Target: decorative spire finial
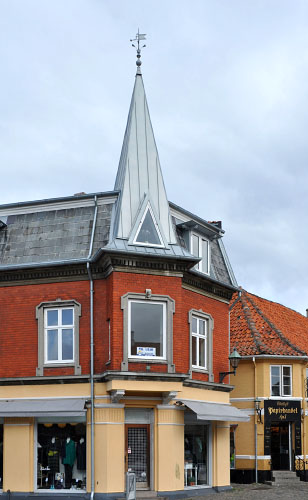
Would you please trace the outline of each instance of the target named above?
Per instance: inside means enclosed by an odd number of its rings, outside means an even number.
[[[140,67],[142,63],[141,58],[141,49],[147,46],[145,45],[144,44],[141,48],[140,45],[140,41],[145,40],[146,40],[146,34],[143,34],[139,33],[139,27],[135,39],[131,39],[130,41],[133,42],[137,42],[137,46],[133,44],[131,45],[136,48],[137,54],[137,59],[136,63],[137,67],[137,74],[141,74],[141,72]]]

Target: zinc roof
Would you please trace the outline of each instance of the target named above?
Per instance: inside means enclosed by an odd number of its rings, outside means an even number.
[[[241,356],[265,355],[284,356],[306,356],[308,352],[308,318],[293,310],[280,304],[260,297],[243,290],[239,294],[235,293],[230,308],[230,345],[232,350],[234,346]]]

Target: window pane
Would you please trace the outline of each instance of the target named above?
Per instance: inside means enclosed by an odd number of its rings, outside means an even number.
[[[63,329],[62,332],[62,360],[72,360],[73,358],[73,330],[71,329]]]
[[[199,366],[205,368],[205,340],[201,338],[199,338]]]
[[[163,356],[163,335],[164,331],[163,318],[163,304],[145,303],[131,302],[131,354],[135,355],[151,357],[159,356]]]
[[[196,337],[193,336],[192,339],[192,365],[197,365],[197,341]]]
[[[47,326],[57,326],[58,324],[58,310],[47,310]]]
[[[198,257],[199,257],[199,237],[193,234],[192,237],[192,254]]]
[[[292,395],[291,394],[291,367],[286,367],[286,366],[282,368],[283,372],[283,395],[288,396]]]
[[[136,242],[141,243],[152,244],[157,245],[161,245],[161,242],[156,229],[150,210],[148,210],[144,219],[138,235],[136,241]]]
[[[48,330],[47,333],[47,360],[50,361],[54,361],[58,360],[58,330]]]
[[[73,325],[73,309],[63,309],[62,312],[62,325]]]
[[[276,396],[280,396],[280,366],[272,366],[271,369],[271,395]]]
[[[208,241],[206,240],[202,240],[202,270],[204,273],[208,273],[209,272],[208,265]]]
[[[192,332],[197,333],[197,319],[193,317],[192,320]]]
[[[203,336],[205,335],[205,321],[203,320],[199,320],[199,334]]]

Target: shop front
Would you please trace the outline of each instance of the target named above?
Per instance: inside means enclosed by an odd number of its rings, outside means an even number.
[[[302,451],[301,438],[301,405],[300,401],[281,400],[264,400],[264,455],[271,455],[271,464],[272,470],[292,470],[295,456],[301,455]]]

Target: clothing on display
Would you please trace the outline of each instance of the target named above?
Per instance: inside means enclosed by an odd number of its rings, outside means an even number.
[[[81,438],[80,441],[77,442],[76,452],[77,458],[77,469],[80,470],[86,470],[86,444],[83,438]]]

